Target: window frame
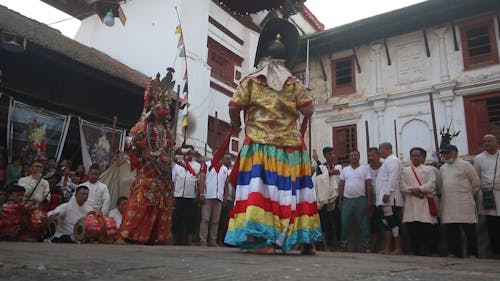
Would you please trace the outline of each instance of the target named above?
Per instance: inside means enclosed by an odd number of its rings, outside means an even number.
[[[463,22],[460,26],[460,33],[461,39],[464,70],[468,70],[475,69],[495,64],[499,64],[499,60],[497,42],[495,33],[494,22],[492,18],[487,19],[476,20],[471,22]],[[487,27],[488,31],[491,53],[487,55],[482,55],[471,57],[469,54],[468,38],[466,34],[469,30],[481,27]]]
[[[356,91],[356,82],[355,71],[354,56],[347,56],[349,57],[344,57],[332,60],[331,62],[332,78],[332,96],[347,94],[355,93]],[[350,61],[351,63],[351,83],[345,85],[339,86],[337,86],[337,76],[336,65],[341,62],[345,62],[343,61]]]

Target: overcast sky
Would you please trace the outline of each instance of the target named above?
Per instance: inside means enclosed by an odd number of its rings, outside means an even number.
[[[421,0],[350,0],[344,1],[322,0],[307,0],[306,5],[327,28],[331,28],[337,26],[396,9],[411,5],[423,1]],[[73,38],[80,24],[79,20],[75,19],[67,20],[70,16],[38,0],[0,0],[0,4],[38,21],[43,23],[50,24],[51,27],[58,29],[67,36]]]

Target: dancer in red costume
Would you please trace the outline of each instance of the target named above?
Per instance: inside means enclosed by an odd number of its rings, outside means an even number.
[[[159,77],[149,82],[145,92],[145,100],[144,109],[140,119],[130,131],[129,156],[132,170],[136,171],[136,178],[132,184],[129,199],[124,212],[117,243],[131,242],[136,243],[154,243],[163,244],[168,241],[171,227],[171,221],[174,200],[173,195],[173,185],[171,177],[171,163],[177,150],[175,146],[175,138],[170,131],[171,123],[170,105],[173,101],[174,94],[172,90],[174,83],[172,79],[173,69],[169,68],[166,77],[160,81]]]

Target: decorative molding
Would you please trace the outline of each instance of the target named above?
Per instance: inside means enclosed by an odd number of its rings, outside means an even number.
[[[336,123],[350,121],[356,121],[360,119],[361,118],[361,114],[359,113],[355,114],[340,114],[330,118],[326,118],[325,123],[329,124],[330,123]]]
[[[473,94],[477,94],[491,91],[500,90],[500,77],[497,76],[493,78],[476,81],[466,82],[462,83],[458,83],[455,90],[455,94],[459,96],[464,96]]]

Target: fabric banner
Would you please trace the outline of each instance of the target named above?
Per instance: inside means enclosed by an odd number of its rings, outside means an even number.
[[[123,151],[126,133],[124,129],[114,129],[111,127],[106,125],[90,122],[79,118],[80,136],[82,151],[82,160],[86,173],[93,163],[97,163],[101,167],[101,171],[104,171],[109,168],[112,158],[116,155],[118,151]]]
[[[70,122],[71,115],[63,115],[41,109],[16,101],[11,98],[9,107],[7,135],[8,156],[10,161],[17,158],[21,159],[22,163],[31,163],[31,161],[38,159],[42,156],[49,158],[54,157],[58,161],[62,152],[67,132]]]

